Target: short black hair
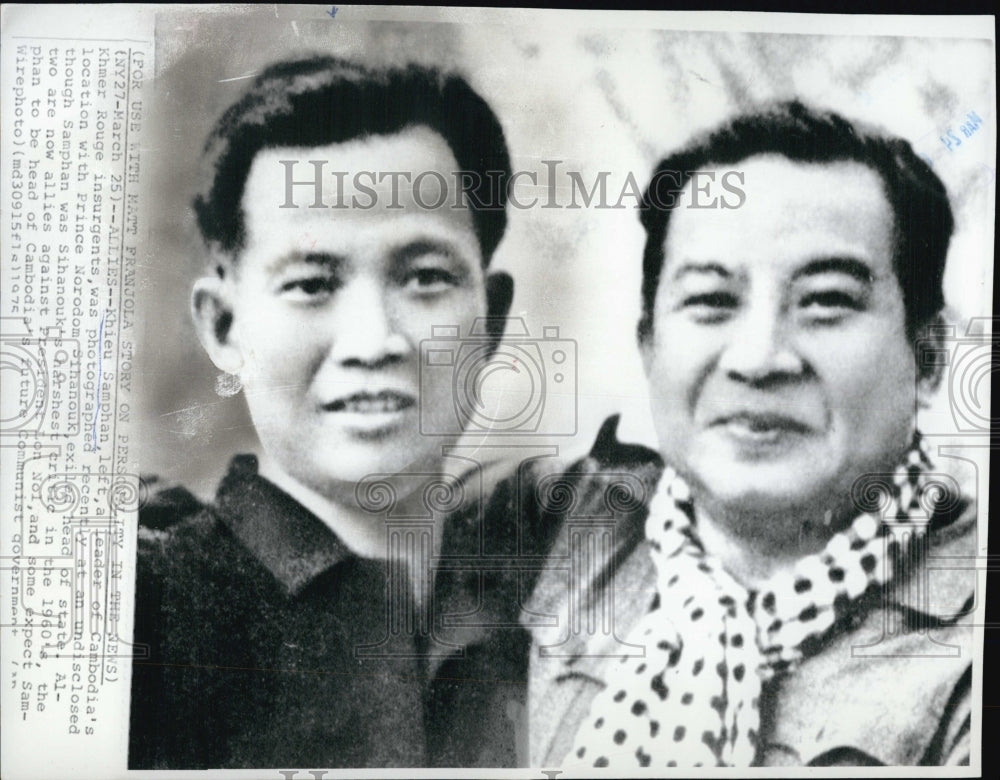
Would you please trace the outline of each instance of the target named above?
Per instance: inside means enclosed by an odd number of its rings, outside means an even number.
[[[492,185],[490,172],[504,182],[510,178],[510,161],[502,128],[494,112],[460,75],[415,65],[389,68],[368,67],[329,56],[314,56],[270,65],[255,80],[246,93],[222,115],[209,136],[204,152],[214,174],[208,188],[193,199],[198,225],[205,242],[236,258],[246,241],[246,228],[241,199],[254,157],[263,149],[279,147],[317,147],[375,135],[391,135],[415,126],[426,126],[441,135],[451,148],[461,172],[470,172],[467,194],[485,265],[501,240],[506,226],[506,189]]]
[[[782,101],[737,116],[660,161],[643,196],[640,218],[647,234],[643,260],[642,313],[638,328],[640,342],[653,334],[655,300],[664,259],[664,248],[670,215],[693,172],[713,166],[734,164],[756,155],[775,153],[797,162],[820,163],[855,160],[874,170],[881,178],[894,215],[893,241],[894,247],[893,267],[902,290],[908,336],[913,339],[921,326],[928,325],[944,306],[943,277],[954,220],[946,189],[940,179],[905,140],[850,121],[833,112],[812,109],[797,101]]]

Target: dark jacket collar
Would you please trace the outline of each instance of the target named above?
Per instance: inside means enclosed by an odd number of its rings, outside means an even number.
[[[432,668],[453,650],[485,640],[495,626],[516,626],[518,613],[517,590],[521,575],[517,562],[519,527],[513,520],[521,515],[519,483],[502,462],[475,471],[470,495],[479,496],[449,515],[442,529],[443,542],[435,580],[434,614],[436,643],[431,648]],[[258,457],[251,455],[235,456],[217,492],[216,505],[219,519],[294,599],[301,594],[311,582],[341,562],[357,557],[322,520],[281,489],[258,474]]]
[[[258,461],[255,455],[240,455],[233,458],[228,472],[219,486],[216,502],[221,520],[257,559],[286,589],[291,597],[296,597],[314,579],[353,554],[327,525],[285,492],[258,474]]]

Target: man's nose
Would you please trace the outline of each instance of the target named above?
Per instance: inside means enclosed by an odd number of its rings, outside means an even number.
[[[732,322],[728,340],[719,358],[719,368],[734,380],[755,384],[765,384],[770,382],[789,380],[801,375],[805,369],[805,362],[796,348],[791,325],[777,305],[761,304],[746,311],[745,315]]]
[[[333,341],[330,356],[333,360],[343,365],[374,367],[403,359],[413,351],[408,337],[401,330],[396,312],[387,290],[377,281],[362,279],[354,282],[340,291],[340,300],[335,315]]]

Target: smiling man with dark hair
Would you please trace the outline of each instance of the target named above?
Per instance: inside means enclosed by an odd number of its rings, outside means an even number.
[[[150,649],[133,667],[129,768],[468,766],[509,766],[518,763],[517,713],[523,702],[528,639],[517,623],[518,571],[502,564],[475,565],[482,557],[520,550],[518,495],[488,467],[443,456],[459,436],[422,436],[421,423],[443,431],[454,416],[451,378],[445,371],[420,381],[421,342],[442,324],[468,335],[478,319],[504,317],[513,292],[510,277],[486,270],[506,224],[502,205],[480,209],[474,188],[489,170],[510,168],[502,130],[490,107],[460,78],[420,67],[381,71],[322,57],[275,65],[259,76],[245,96],[222,116],[206,147],[215,178],[194,204],[210,258],[207,273],[195,283],[192,301],[197,332],[213,363],[240,383],[264,454],[235,457],[212,505],[203,505],[180,488],[158,492],[140,515],[135,642]],[[332,187],[319,207],[282,208],[288,160],[326,160],[331,171],[437,172],[444,178],[471,169],[469,203],[428,210],[405,187],[363,209],[334,207]],[[431,559],[473,563],[432,571]]]
[[[941,365],[926,359],[921,345],[933,348],[944,301],[941,286],[953,219],[944,185],[905,140],[795,102],[768,105],[735,117],[658,164],[644,199],[646,232],[639,341],[662,463],[644,473],[648,510],[621,516],[615,528],[618,542],[576,601],[584,605],[616,603],[617,633],[591,637],[557,659],[532,656],[532,761],[626,775],[635,768],[969,764],[972,727],[972,621],[977,581],[970,571],[947,571],[934,561],[975,556],[976,506],[954,479],[936,469],[916,425],[916,409],[929,403],[940,379]],[[691,171],[718,175],[732,165],[744,176],[745,202],[736,209],[691,209],[697,185]],[[563,593],[556,557],[532,598],[555,609]],[[611,439],[594,453],[611,458],[622,447]]]

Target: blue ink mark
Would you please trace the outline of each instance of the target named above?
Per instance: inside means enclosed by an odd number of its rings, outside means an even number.
[[[966,115],[965,120],[959,127],[965,138],[969,138],[978,131],[983,124],[983,120],[979,117],[977,113],[973,111],[969,111]]]
[[[940,140],[950,152],[954,147],[961,146],[961,140],[950,127],[945,135],[941,136]]]
[[[331,18],[335,18],[336,14],[337,14],[338,8],[335,6],[331,6],[331,8],[327,13]]]
[[[91,429],[92,441],[91,452],[98,451],[96,429],[101,406],[100,399],[100,395],[102,378],[102,359],[103,351],[102,347],[103,337],[103,331],[106,315],[106,311],[102,316],[99,327],[98,348],[98,374],[96,386],[96,407]]]
[[[970,111],[960,120],[959,127],[962,137],[960,138],[957,132],[951,128],[939,139],[950,152],[956,148],[962,145],[962,139],[969,139],[980,129],[984,122],[975,111]]]

